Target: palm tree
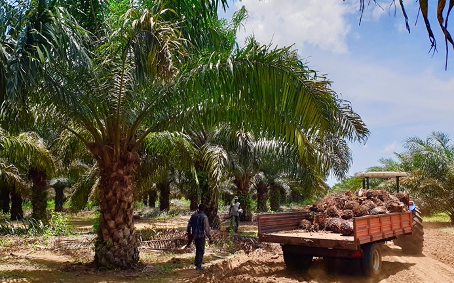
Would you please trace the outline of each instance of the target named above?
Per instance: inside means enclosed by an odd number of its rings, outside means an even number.
[[[287,188],[294,192],[299,191],[305,198],[310,199],[322,196],[327,192],[328,186],[324,181],[328,173],[322,171],[314,164],[310,164],[299,158],[296,148],[291,145],[279,140],[272,140],[262,139],[257,142],[255,148],[260,160],[260,174],[254,177],[254,186],[257,190],[257,209],[260,211],[266,211],[266,194],[270,193],[270,202],[271,210],[276,211],[280,210],[281,199],[286,195]],[[338,159],[347,158],[346,163],[352,156],[348,154],[344,156],[337,156]],[[323,151],[323,153],[328,153],[328,151]]]
[[[0,157],[6,164],[2,162],[2,170],[0,170],[3,182],[8,184],[13,189],[12,194],[14,197],[14,218],[21,217],[20,209],[17,207],[18,193],[27,191],[26,177],[32,181],[32,205],[33,209],[32,218],[47,223],[47,215],[46,211],[47,203],[47,176],[52,176],[54,169],[52,157],[40,138],[34,132],[24,133],[17,136],[9,136],[5,131],[0,131],[0,142],[1,146]]]
[[[441,132],[433,132],[424,140],[417,137],[413,137],[406,140],[404,146],[406,151],[397,155],[403,167],[406,171],[411,172],[409,177],[403,179],[401,184],[410,189],[415,196],[420,198],[436,210],[444,212],[450,216],[451,221],[454,225],[454,196],[453,192],[454,184],[454,145],[450,143],[451,139],[445,134]]]
[[[149,134],[145,139],[142,147],[140,151],[141,155],[141,164],[138,170],[140,186],[149,188],[144,191],[149,191],[151,184],[155,184],[160,193],[160,211],[169,210],[170,206],[170,187],[171,183],[177,183],[178,176],[184,172],[188,175],[196,177],[194,174],[194,165],[197,151],[191,143],[189,137],[182,133],[177,132],[172,133],[166,131],[162,132]]]
[[[93,51],[93,58],[89,63],[86,57],[80,56],[68,61],[59,61],[46,58],[46,82],[36,92],[26,93],[34,96],[39,93],[38,106],[56,117],[56,121],[80,138],[92,154],[97,163],[99,179],[100,211],[100,224],[95,249],[95,262],[98,266],[130,268],[138,262],[138,239],[134,230],[133,217],[134,169],[140,161],[139,149],[148,134],[181,129],[185,125],[199,121],[211,126],[223,120],[253,128],[262,128],[275,137],[280,137],[297,147],[301,157],[310,156],[312,151],[310,140],[316,137],[322,138],[327,131],[350,141],[364,141],[369,132],[358,115],[330,89],[328,81],[302,63],[291,48],[273,48],[259,44],[252,40],[244,48],[209,52],[205,49],[189,55],[183,45],[188,45],[187,39],[183,39],[175,23],[164,18],[177,16],[183,26],[187,15],[174,14],[160,6],[141,6],[137,3],[136,7],[130,8],[121,15],[122,22],[111,15],[104,27],[106,37],[102,39],[103,45]],[[203,2],[201,19],[209,15],[214,17],[217,4],[225,1],[187,1],[175,1],[186,4]],[[62,44],[48,45],[43,53],[52,54],[60,52]],[[76,54],[82,45],[74,46],[65,43],[67,54]],[[193,29],[200,35],[207,31],[201,25]],[[190,9],[181,12],[194,12]],[[19,96],[25,93],[15,92]]]
[[[252,179],[259,171],[260,160],[255,149],[256,140],[252,133],[241,129],[237,130],[233,129],[228,125],[221,125],[213,135],[213,141],[214,143],[222,146],[228,154],[228,159],[229,163],[227,167],[233,176],[233,182],[237,188],[236,193],[237,194],[243,210],[243,214],[241,214],[241,221],[250,221],[252,218],[252,199],[249,191]]]

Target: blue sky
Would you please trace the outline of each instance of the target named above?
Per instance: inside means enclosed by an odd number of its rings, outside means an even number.
[[[432,28],[436,35],[438,52],[429,54],[430,44],[422,17],[417,20],[418,2],[404,0],[411,30],[410,35],[405,28],[405,22],[399,6],[390,6],[391,0],[378,0],[382,8],[372,4],[366,7],[360,26],[359,0],[244,0],[231,3],[227,13],[220,12],[220,16],[229,17],[233,11],[244,5],[248,11],[249,17],[239,32],[238,41],[241,45],[247,35],[253,34],[262,43],[271,43],[281,46],[294,45],[299,55],[313,69],[325,74],[332,83],[332,89],[338,93],[340,97],[351,102],[353,108],[363,119],[371,133],[366,144],[352,144],[353,160],[349,175],[364,171],[369,167],[379,165],[379,158],[394,158],[394,153],[403,151],[402,145],[405,139],[415,136],[425,139],[432,131],[444,132],[454,139],[454,131],[452,125],[454,121],[454,51],[450,46],[451,54],[448,61],[448,70],[445,70],[445,45],[435,16],[436,6],[430,7]],[[332,185],[338,181],[330,179],[328,183]],[[454,33],[454,22],[450,31]]]

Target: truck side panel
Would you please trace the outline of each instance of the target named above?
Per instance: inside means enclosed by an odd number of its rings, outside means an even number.
[[[327,248],[334,249],[357,249],[359,245],[371,242],[389,240],[399,235],[412,233],[412,213],[408,212],[369,216],[354,218],[354,236],[341,236],[340,234],[330,233],[323,231],[310,233],[302,230],[298,230],[298,224],[309,212],[292,212],[290,213],[264,214],[258,216],[257,220],[258,224],[258,233],[261,241],[279,243],[286,245],[296,245]]]
[[[392,238],[399,235],[411,233],[412,229],[412,213],[409,212],[401,213],[387,214],[376,216],[367,216],[356,218],[354,220],[354,236],[356,241],[360,244],[388,239]]]
[[[303,212],[290,212],[286,213],[266,214],[262,214],[257,217],[258,225],[258,234],[270,233],[274,232],[285,231],[291,230],[298,229],[299,222],[308,215],[308,212],[301,211]]]

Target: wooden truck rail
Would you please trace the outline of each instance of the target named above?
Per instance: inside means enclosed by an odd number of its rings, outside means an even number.
[[[279,243],[283,245],[291,245],[332,249],[336,249],[359,250],[360,245],[372,242],[391,240],[397,236],[405,234],[411,234],[412,230],[412,212],[385,214],[379,215],[358,217],[353,219],[353,226],[354,234],[351,236],[342,236],[341,234],[324,231],[313,232],[309,232],[298,229],[298,224],[309,212],[291,212],[289,213],[265,214],[259,215],[257,219],[258,225],[258,234],[260,241]]]

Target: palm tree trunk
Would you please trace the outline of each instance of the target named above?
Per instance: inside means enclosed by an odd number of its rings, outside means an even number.
[[[216,199],[213,194],[207,194],[206,196],[202,198],[202,203],[206,205],[205,214],[207,215],[210,225],[211,228],[216,230],[220,229],[220,223],[221,223],[220,219],[218,215],[218,203]]]
[[[194,211],[198,209],[198,203],[197,198],[190,198],[190,211]]]
[[[278,186],[272,185],[270,187],[269,200],[270,198],[270,209],[273,211],[279,211],[280,209],[280,198],[281,196],[280,191]]]
[[[233,181],[237,187],[237,194],[240,204],[240,208],[242,208],[243,212],[240,216],[240,220],[243,221],[252,221],[252,200],[249,192],[250,178],[249,176],[243,176],[240,178],[235,178]]]
[[[268,189],[267,184],[263,182],[259,182],[256,186],[257,194],[257,211],[261,212],[265,212],[268,211],[267,203],[267,199]]]
[[[156,206],[157,195],[157,191],[154,189],[149,191],[148,192],[148,206],[152,208],[155,208]]]
[[[198,171],[199,186],[201,193],[201,203],[207,206],[206,207],[205,214],[207,215],[209,222],[211,228],[216,230],[220,229],[220,224],[221,222],[218,213],[219,206],[218,201],[218,195],[210,186],[208,180],[207,173],[203,171]]]
[[[167,182],[161,182],[157,184],[157,187],[160,192],[160,198],[159,196],[160,204],[160,211],[168,211],[170,208],[170,182],[166,181]]]
[[[47,192],[46,188],[47,182],[46,172],[33,168],[29,170],[29,178],[33,181],[32,190],[32,200],[31,198],[33,212],[32,213],[32,218],[36,220],[41,220],[44,224],[48,224],[47,211],[46,212],[47,204]]]
[[[15,188],[12,188],[11,191],[11,214],[10,219],[13,220],[19,220],[23,219],[22,199],[21,195],[18,192],[17,193]]]
[[[55,194],[55,199],[54,197],[55,203],[55,210],[56,212],[60,212],[63,211],[64,197],[64,188],[66,187],[58,186],[54,186]]]
[[[102,159],[98,160],[100,180],[99,184],[100,204],[100,215],[97,239],[95,243],[95,257],[94,262],[96,266],[110,269],[115,268],[129,269],[135,267],[139,259],[139,241],[135,232],[133,217],[133,206],[134,202],[133,191],[134,167],[138,157],[127,152],[126,157],[113,163],[112,166],[105,164]]]
[[[194,211],[198,209],[198,200],[197,189],[195,188],[191,188],[191,191],[188,193],[187,198],[189,199],[190,203],[190,211]]]
[[[0,189],[0,196],[1,208],[4,214],[6,214],[10,212],[10,188],[9,188],[5,186]]]

